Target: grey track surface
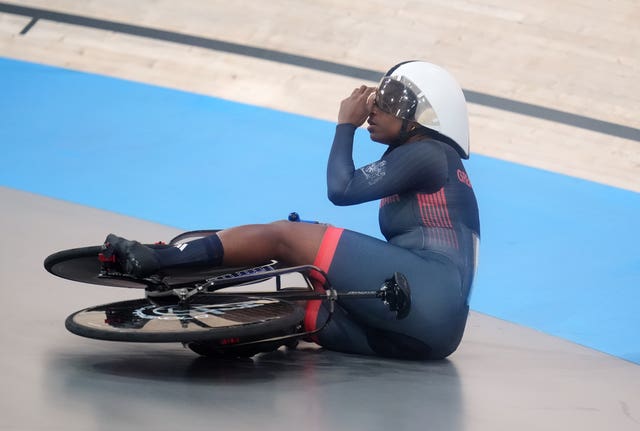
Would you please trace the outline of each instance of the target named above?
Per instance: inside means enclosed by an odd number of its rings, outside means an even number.
[[[2,382],[0,430],[122,430],[201,429],[274,430],[298,428],[318,430],[640,430],[640,366],[525,328],[473,312],[461,348],[448,361],[429,363],[395,361],[338,354],[305,343],[296,351],[283,350],[246,361],[218,363],[203,359],[177,345],[112,343],[84,339],[67,333],[62,322],[69,313],[87,306],[141,296],[139,292],[80,284],[51,277],[42,267],[43,257],[57,250],[96,244],[110,231],[145,241],[169,240],[178,230],[90,208],[0,187],[2,241],[0,271],[4,309],[0,333]]]

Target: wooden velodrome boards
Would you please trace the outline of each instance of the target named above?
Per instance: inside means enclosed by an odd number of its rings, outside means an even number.
[[[473,152],[640,192],[640,140],[639,31],[640,9],[634,0],[563,2],[494,0],[490,2],[466,0],[388,2],[376,0],[357,3],[327,0],[310,2],[195,1],[115,1],[29,0],[17,2],[0,2],[0,55],[175,88],[334,121],[339,101],[362,82],[372,85],[389,66],[406,59],[424,59],[443,65],[454,73],[468,94]]]

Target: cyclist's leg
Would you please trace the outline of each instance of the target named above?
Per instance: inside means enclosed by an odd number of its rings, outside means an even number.
[[[112,248],[126,272],[141,277],[147,276],[161,270],[178,267],[203,267],[256,265],[272,259],[291,265],[309,264],[313,261],[323,237],[327,225],[284,221],[279,221],[268,224],[240,226],[220,231],[214,234],[178,245],[172,245],[152,248],[133,241],[110,234],[105,241],[105,246]]]
[[[409,251],[368,236],[349,231],[329,227],[314,263],[327,272],[333,287],[337,290],[376,290],[396,271],[402,272],[408,279],[412,292],[412,310],[408,317],[399,321],[380,300],[340,300],[340,306],[346,312],[334,316],[336,321],[318,335],[318,342],[330,348],[343,351],[362,353],[375,352],[384,356],[438,358],[447,356],[455,350],[461,339],[468,312],[467,299],[462,293],[460,276],[457,268],[446,259],[435,255],[431,258],[423,258]],[[309,304],[306,322],[307,329],[313,329],[314,318],[318,325],[322,323],[325,310],[313,302]],[[366,339],[366,343],[355,346],[352,341]],[[351,320],[353,324],[343,323],[341,319]]]
[[[312,336],[312,340],[326,349],[348,353],[367,355],[376,355],[379,354],[370,347],[367,335],[366,328],[361,325],[349,316],[349,314],[338,304],[336,304],[329,324],[318,334]],[[305,330],[312,330],[323,325],[327,319],[329,311],[325,304],[319,305],[316,309],[312,310],[313,307],[307,307],[307,315],[305,318]]]
[[[296,265],[311,264],[316,256],[327,225],[301,222],[278,221],[269,224],[247,225],[222,230],[217,233],[223,246],[224,251],[223,258],[223,266],[238,266],[259,264],[269,259],[274,259],[289,265]]]

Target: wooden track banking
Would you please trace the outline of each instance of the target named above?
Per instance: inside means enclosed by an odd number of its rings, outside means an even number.
[[[404,59],[423,58],[450,68],[467,91],[498,97],[593,119],[595,131],[525,113],[509,112],[506,107],[469,103],[473,152],[640,192],[640,118],[640,88],[636,80],[640,73],[640,34],[637,30],[640,8],[635,0],[555,2],[549,0],[512,2],[505,0],[486,2],[468,0],[383,2],[378,0],[356,3],[325,0],[310,2],[287,1],[255,2],[140,0],[135,2],[125,1],[28,0],[17,2],[0,2],[0,7],[20,6],[185,35],[301,57],[382,73],[389,66]],[[322,71],[266,55],[267,59],[235,52],[219,50],[45,19],[32,20],[32,16],[0,12],[0,56],[37,62],[160,85],[334,121],[339,101],[364,80],[333,71]],[[597,126],[598,121],[626,129],[620,137]]]

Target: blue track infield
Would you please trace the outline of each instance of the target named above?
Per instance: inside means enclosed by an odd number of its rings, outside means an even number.
[[[326,199],[325,166],[335,125],[329,122],[170,89],[35,64],[0,58],[0,143],[2,147],[0,185],[70,201],[186,229],[215,228],[280,219],[295,209],[306,219],[314,218],[379,237],[376,202],[348,208],[336,208]],[[472,309],[544,331],[640,364],[640,313],[636,312],[640,297],[640,232],[635,225],[640,218],[640,194],[630,192],[474,154],[466,164],[480,203],[482,232],[481,263],[471,303]],[[369,141],[365,132],[357,133],[356,163],[365,163],[379,157],[383,148]]]

